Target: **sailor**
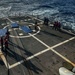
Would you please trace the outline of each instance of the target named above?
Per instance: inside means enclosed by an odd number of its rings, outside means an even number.
[[[51,28],[56,30],[57,28],[57,22],[55,21],[53,25],[53,28]]]
[[[48,27],[49,19],[46,17],[44,17],[44,25],[47,25]]]
[[[53,29],[58,30],[60,29],[60,22],[56,21],[55,21],[53,25],[54,25],[53,28]]]
[[[37,32],[38,29],[38,25],[36,20],[35,23],[35,27],[34,27]]]
[[[61,26],[61,24],[62,23],[58,22],[58,30],[60,30]]]

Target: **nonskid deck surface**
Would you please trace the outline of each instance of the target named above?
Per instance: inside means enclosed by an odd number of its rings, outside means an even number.
[[[6,25],[1,25],[0,28],[4,28],[8,27],[10,32],[10,37],[9,48],[7,54],[7,60],[9,65],[7,68],[6,65],[5,66],[3,62],[5,61],[1,59],[0,60],[0,75],[6,75],[8,70],[6,69],[9,68],[9,71],[10,75],[51,75],[49,74],[53,75],[57,75],[60,73],[58,72],[60,67],[64,66],[62,63],[66,63],[70,65],[71,66],[65,66],[66,67],[71,70],[72,66],[75,66],[75,39],[74,35],[70,34],[66,32],[62,31],[53,30],[52,27],[43,25],[38,26],[41,28],[37,31],[32,33],[27,33],[23,32],[20,28],[12,29],[10,25],[10,23]],[[33,30],[34,30],[34,19],[30,18],[32,17],[28,17],[24,18],[24,16],[22,21],[21,19],[23,18],[16,19],[12,19],[11,17],[11,20],[19,23],[21,25],[19,26],[23,26],[27,25],[25,26],[31,25]],[[42,22],[38,20],[38,23]],[[5,56],[5,52],[3,55]],[[26,65],[28,64],[29,66]]]

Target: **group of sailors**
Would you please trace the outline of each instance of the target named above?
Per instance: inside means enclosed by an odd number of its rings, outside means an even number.
[[[57,21],[56,20],[53,24],[53,25],[52,29],[59,30],[60,30],[61,26],[61,23]],[[44,17],[44,23],[43,21],[44,25],[47,25],[48,27],[49,23],[49,19],[46,17]]]
[[[53,29],[58,30],[60,30],[61,26],[60,22],[56,21],[55,21],[53,25]]]
[[[61,23],[57,21],[53,22],[53,24],[52,29],[59,30],[60,32],[61,27]],[[43,25],[49,26],[49,20],[46,16],[45,18],[44,16]],[[37,21],[34,22],[34,27],[36,33],[39,29],[39,25]],[[32,30],[31,26],[28,27]]]

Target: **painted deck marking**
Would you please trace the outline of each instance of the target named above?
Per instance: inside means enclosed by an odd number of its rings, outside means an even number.
[[[59,53],[53,49],[51,48],[53,47],[49,48],[37,53],[32,56],[29,57],[25,60],[30,60],[31,59],[44,53],[51,50],[53,52],[59,56],[66,61],[72,65],[75,66],[75,64],[68,59],[64,56]]]
[[[14,68],[14,67],[19,65],[23,63],[24,61],[25,60],[21,60],[21,61],[14,64],[10,66],[9,65],[9,69]]]
[[[69,63],[75,67],[75,64],[68,59],[64,56],[59,53],[53,49],[54,48],[68,42],[74,39],[75,39],[75,37],[69,38],[71,39],[65,40],[65,41],[60,43],[56,45],[54,45],[54,47],[53,48],[44,43],[44,42],[39,39],[33,35],[29,33],[29,35],[30,35],[35,39],[48,48],[49,49],[46,49],[31,56],[26,59],[29,60],[37,56],[46,52],[50,50],[62,58]],[[12,68],[24,62],[24,60],[21,60],[21,61],[14,64],[9,67]]]
[[[69,39],[55,45],[51,47],[48,46],[48,48],[37,53],[31,56],[26,58],[27,61],[33,59],[31,58],[35,58],[35,57],[40,55],[46,52],[51,50],[53,52],[62,58],[66,61],[73,65],[74,67],[75,65],[74,63],[73,63],[68,59],[53,49],[54,48],[55,48],[70,41],[74,39],[75,39],[75,37],[73,37]],[[10,69],[14,67],[19,65],[20,64],[24,62],[24,60],[22,60],[10,66]],[[42,43],[42,42],[41,41],[41,43]],[[44,43],[44,45],[45,45],[45,44]]]
[[[19,36],[10,35],[10,37],[15,38],[24,38],[31,37],[30,35],[24,36],[25,35],[21,36],[17,37]],[[38,35],[36,34],[40,33],[41,28],[38,26],[38,28],[39,30],[35,33],[32,35]],[[8,20],[12,23],[14,23],[11,19],[7,18],[7,20]],[[3,28],[4,29],[10,25],[8,25]],[[9,29],[9,31],[12,31],[12,29]],[[32,24],[31,26],[35,23],[29,23]],[[16,30],[17,30],[17,28],[13,29]],[[18,29],[23,30],[21,28]],[[28,23],[28,22],[27,21],[27,23]]]
[[[48,48],[50,48],[50,46],[49,46],[39,39],[33,35],[29,33],[29,35],[30,35],[35,39]],[[68,42],[74,39],[75,39],[75,37],[71,37],[73,38],[69,38],[69,39],[62,42],[53,46],[54,47],[55,46],[56,47]]]
[[[41,43],[45,46],[49,48],[50,48],[50,50],[59,56],[72,65],[75,66],[75,64],[73,63],[68,59],[64,56],[62,55],[58,52],[53,49],[54,48],[57,46],[61,45],[68,42],[69,41],[73,40],[74,38],[75,40],[75,37],[73,37],[65,41],[58,44],[52,48],[39,39],[38,38],[34,36],[29,33],[32,37]],[[43,51],[45,52],[49,51],[47,50]],[[33,55],[32,57],[34,57]],[[37,55],[37,54],[36,53],[36,55]]]
[[[30,37],[31,36],[42,44],[48,48],[49,48],[49,46],[39,39],[33,35],[29,33]]]
[[[8,20],[12,23],[15,23],[13,21],[8,18],[6,19]]]

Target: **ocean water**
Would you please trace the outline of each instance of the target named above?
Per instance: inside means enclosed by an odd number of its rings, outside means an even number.
[[[29,15],[27,14],[32,15],[33,15],[37,16],[42,19],[45,17],[47,17],[51,20],[49,21],[57,21],[57,20],[61,22],[63,26],[67,27],[67,26],[74,30],[75,30],[75,0],[0,0],[0,17],[8,17],[8,15],[14,16],[15,14],[18,15],[19,13],[23,15]]]

